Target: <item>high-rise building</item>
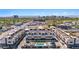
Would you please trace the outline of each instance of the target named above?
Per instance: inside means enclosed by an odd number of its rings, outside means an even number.
[[[12,16],[15,18],[16,18],[20,17],[17,15]]]

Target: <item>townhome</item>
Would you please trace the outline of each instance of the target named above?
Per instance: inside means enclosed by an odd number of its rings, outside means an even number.
[[[24,39],[26,40],[26,44],[27,46],[30,42],[30,46],[37,47],[49,47],[53,45],[50,43],[54,43],[56,40],[56,34],[55,34],[53,29],[31,29],[29,30],[25,30],[26,35]]]
[[[11,46],[11,49],[13,45],[17,43],[20,39],[22,35],[22,34],[25,32],[20,29],[12,29],[6,32],[1,35],[0,36],[0,46],[3,48],[10,48]]]

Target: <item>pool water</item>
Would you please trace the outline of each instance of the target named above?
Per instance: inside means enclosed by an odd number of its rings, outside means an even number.
[[[42,43],[39,43],[35,44],[35,46],[46,46],[46,44]]]

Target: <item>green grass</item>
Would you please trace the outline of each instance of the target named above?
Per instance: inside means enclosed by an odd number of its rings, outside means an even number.
[[[0,18],[0,24],[6,25],[7,24],[13,24],[21,22],[22,23],[23,22],[27,22],[31,20],[28,18]]]
[[[46,20],[49,26],[50,25],[54,25],[55,26],[59,24],[63,24],[65,22],[69,22],[78,21],[79,19],[79,18],[69,18],[67,19],[60,19],[50,20]],[[77,27],[78,27],[78,26],[77,25]]]
[[[78,25],[76,26],[75,27],[75,28],[79,28],[79,25]]]
[[[27,22],[32,20],[32,18],[0,18],[0,24],[6,25],[9,24],[13,24],[21,22],[22,23],[23,22]],[[79,19],[79,18],[69,18],[65,19],[52,19],[48,20],[50,19],[46,20],[45,18],[45,22],[46,21],[48,25],[54,25],[54,26],[58,24],[62,24],[63,22],[67,22],[78,21]]]

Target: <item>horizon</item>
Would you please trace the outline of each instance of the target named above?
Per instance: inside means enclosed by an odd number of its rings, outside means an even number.
[[[79,14],[79,9],[0,9],[0,17],[4,17],[7,16],[5,17],[10,16],[16,15],[21,16],[54,16],[52,15],[59,16],[78,16]]]

